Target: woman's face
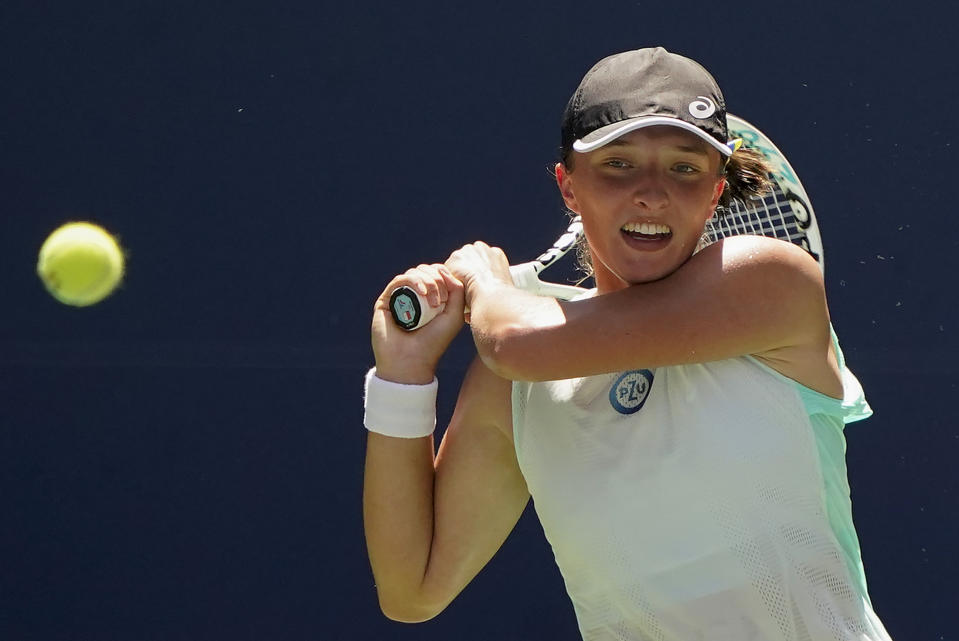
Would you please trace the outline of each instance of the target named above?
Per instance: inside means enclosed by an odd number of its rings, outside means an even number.
[[[696,135],[673,126],[654,126],[631,132],[592,152],[575,154],[571,169],[559,164],[556,169],[558,184],[568,207],[581,215],[592,259],[597,286],[601,293],[665,277],[680,267],[693,253],[702,235],[705,224],[714,211],[725,183],[719,172],[721,154]]]

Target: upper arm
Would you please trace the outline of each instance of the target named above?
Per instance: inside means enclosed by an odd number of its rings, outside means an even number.
[[[627,369],[713,361],[737,356],[774,354],[785,360],[811,346],[828,345],[829,325],[822,275],[814,260],[801,249],[789,243],[761,237],[742,236],[730,238],[707,247],[666,278],[582,301],[550,304],[532,323],[529,316],[494,336],[480,351],[499,374],[518,380],[559,379]]]
[[[477,358],[470,367],[464,380],[453,416],[438,451],[435,466],[434,511],[434,533],[429,563],[423,582],[423,592],[443,607],[457,595],[498,550],[521,515],[529,499],[529,494],[517,462],[511,436],[511,382],[495,375]]]

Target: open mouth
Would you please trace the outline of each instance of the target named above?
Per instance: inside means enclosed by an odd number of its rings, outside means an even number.
[[[620,229],[624,234],[636,240],[644,240],[651,241],[668,239],[672,234],[671,229],[666,225],[655,223],[628,223]]]

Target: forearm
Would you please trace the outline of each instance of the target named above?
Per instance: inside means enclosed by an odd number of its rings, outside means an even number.
[[[432,434],[435,424],[436,364],[463,324],[463,287],[440,264],[415,268],[392,279],[375,303],[371,337],[377,367],[367,375],[364,423],[369,431],[364,478],[363,509],[367,546],[382,611],[390,618],[405,621],[420,621],[436,615],[451,597],[437,596],[428,579],[437,564],[433,562],[437,513],[434,496],[436,460]],[[426,326],[414,332],[404,332],[393,323],[389,309],[391,292],[400,286],[410,286],[420,292],[425,287],[433,302],[446,301],[446,310]]]
[[[517,462],[509,428],[511,410],[510,397],[511,383],[491,373],[478,359],[469,368],[461,386],[455,410],[436,456],[431,437],[400,438],[371,431],[368,441],[364,493],[364,514],[368,548],[382,611],[390,618],[411,623],[428,619],[442,611],[494,555],[521,514],[530,497]],[[385,422],[390,415],[374,412]],[[410,411],[400,408],[397,412],[408,415]]]
[[[433,533],[433,518],[434,450],[432,437],[409,439],[390,437],[371,432],[368,437],[364,481],[363,509],[366,540],[381,607],[386,615],[401,620],[423,620],[435,615],[432,608],[422,602],[422,585],[428,567]]]

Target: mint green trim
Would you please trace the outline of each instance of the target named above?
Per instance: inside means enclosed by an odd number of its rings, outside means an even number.
[[[848,369],[835,332],[831,329],[833,343],[843,382],[843,399],[834,398],[813,390],[778,372],[753,357],[748,358],[774,376],[792,385],[797,392],[809,418],[816,444],[822,480],[824,506],[830,526],[843,552],[845,563],[863,598],[869,600],[859,541],[853,522],[850,494],[845,461],[846,443],[843,432],[846,424],[865,419],[872,415],[872,410],[867,403],[860,383]]]
[[[810,416],[823,415],[840,417],[844,423],[850,423],[862,420],[871,416],[873,412],[866,400],[860,383],[846,367],[844,356],[834,330],[830,328],[834,347],[842,379],[844,391],[844,399],[837,399],[807,387],[777,371],[752,356],[746,357],[773,376],[792,385],[796,388],[807,411]]]
[[[858,585],[861,595],[868,601],[868,592],[858,536],[853,522],[851,502],[845,460],[846,443],[843,433],[844,423],[839,417],[817,414],[809,416],[815,437],[823,484],[823,493],[828,522],[842,550],[847,567],[851,575]]]

